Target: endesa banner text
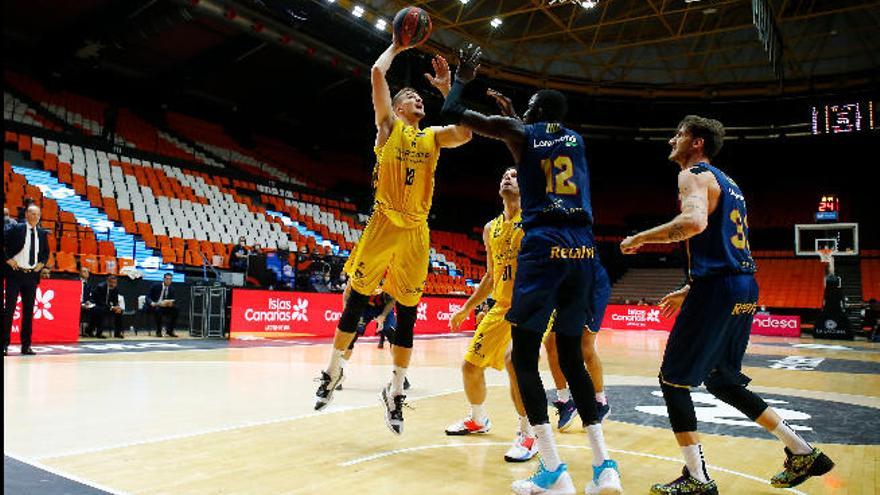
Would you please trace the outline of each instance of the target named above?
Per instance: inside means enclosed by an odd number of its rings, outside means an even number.
[[[332,337],[341,316],[342,306],[342,295],[337,294],[267,291],[263,290],[233,289],[230,328],[232,338],[245,336],[301,338]],[[425,297],[419,302],[415,334],[449,333],[448,323],[451,317],[465,302],[465,298]],[[462,330],[473,330],[475,326],[473,313],[462,325]],[[368,333],[372,334],[374,326],[368,328]]]

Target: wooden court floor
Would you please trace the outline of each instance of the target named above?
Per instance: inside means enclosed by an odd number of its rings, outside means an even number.
[[[157,352],[9,357],[4,360],[4,453],[9,456],[115,493],[150,494],[507,494],[511,480],[530,475],[536,463],[508,464],[502,458],[517,428],[504,374],[487,370],[488,408],[494,429],[485,436],[447,437],[442,430],[468,411],[458,370],[468,338],[417,340],[415,348],[404,435],[395,437],[386,428],[376,394],[390,373],[390,355],[369,342],[360,342],[347,369],[344,387],[327,411],[313,412],[315,378],[327,359],[328,344]],[[782,467],[782,445],[734,412],[696,390],[695,397],[706,456],[722,494],[802,493],[807,494],[872,494],[880,492],[880,348],[876,344],[754,337],[744,371],[753,378],[753,388],[772,400],[791,422],[838,463],[833,472],[788,491],[773,489],[765,481]],[[676,478],[681,467],[680,457],[664,415],[656,377],[666,333],[603,331],[598,339],[613,413],[605,423],[605,438],[621,468],[626,494],[644,494],[652,483]],[[562,453],[580,490],[589,479],[590,452],[582,429],[556,435]]]

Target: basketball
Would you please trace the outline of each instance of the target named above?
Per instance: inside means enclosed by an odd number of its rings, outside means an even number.
[[[394,37],[401,46],[408,47],[415,47],[425,42],[431,34],[432,28],[432,23],[430,17],[423,9],[416,7],[405,7],[397,12],[393,20],[393,27]]]

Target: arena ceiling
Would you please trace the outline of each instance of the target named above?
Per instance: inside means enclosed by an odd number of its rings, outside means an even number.
[[[497,78],[576,91],[641,96],[720,94],[737,95],[808,91],[819,85],[843,87],[869,83],[871,76],[876,81],[880,60],[880,2],[867,0],[769,0],[783,41],[783,81],[773,75],[769,61],[752,22],[752,2],[748,0],[587,0],[566,1],[540,0],[455,0],[418,0],[414,2],[431,14],[435,29],[430,43],[443,51],[470,41],[483,47],[491,74]],[[368,4],[389,16],[407,2],[399,0],[364,0]],[[490,23],[496,18],[502,22],[495,27]]]
[[[340,71],[364,78],[371,62],[390,38],[389,28],[379,31],[372,24],[379,18],[389,21],[401,6],[415,4],[431,14],[435,31],[422,52],[453,54],[462,43],[478,43],[485,49],[485,72],[493,78],[532,87],[552,87],[571,92],[639,99],[685,98],[712,99],[837,92],[880,87],[880,0],[769,0],[783,42],[781,79],[775,75],[752,21],[752,0],[413,0],[310,0],[82,0],[75,2],[4,0],[4,35],[8,54],[11,39],[40,48],[30,56],[58,69],[84,63],[182,86],[221,86],[224,81],[250,90],[252,71],[280,67],[272,76],[324,88],[333,84]],[[305,80],[297,74],[295,62],[285,58],[291,49],[323,62],[326,70]],[[360,4],[367,12],[357,19],[351,11]]]

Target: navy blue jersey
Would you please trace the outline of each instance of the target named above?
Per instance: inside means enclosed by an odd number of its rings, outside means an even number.
[[[738,185],[722,171],[711,165],[702,162],[690,169],[693,174],[712,173],[720,187],[721,192],[716,209],[708,218],[708,225],[704,231],[688,240],[689,268],[689,278],[694,279],[721,274],[755,273],[756,269],[755,263],[750,253],[748,234],[747,212],[745,199]]]
[[[593,217],[591,207],[588,166],[584,152],[583,138],[578,134],[556,123],[543,122],[524,126],[526,140],[518,169],[518,180],[521,194],[522,222],[524,228],[563,222],[572,225],[591,225]]]

